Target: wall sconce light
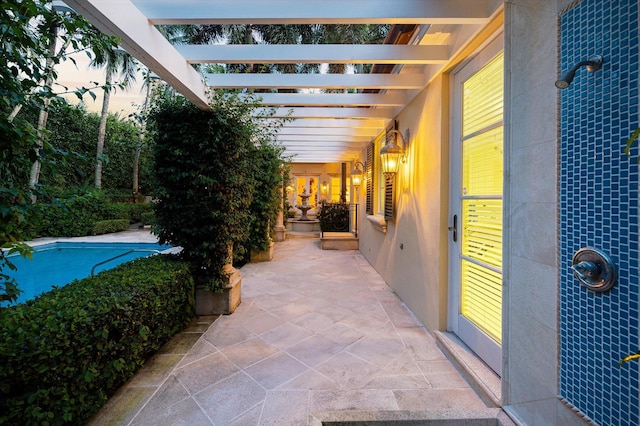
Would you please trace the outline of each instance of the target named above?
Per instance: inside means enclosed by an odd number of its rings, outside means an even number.
[[[287,184],[286,189],[287,194],[288,194],[292,193],[294,189],[292,185],[288,185]]]
[[[323,181],[321,187],[321,193],[323,194],[327,194],[328,190],[328,187],[326,181]]]
[[[601,68],[603,61],[603,57],[600,55],[593,55],[588,60],[579,62],[575,65],[570,70],[566,72],[555,82],[555,86],[559,89],[566,89],[571,83],[574,77],[577,70],[583,66],[586,66],[587,70],[592,73],[597,71]]]
[[[382,166],[383,172],[386,178],[391,178],[395,176],[398,171],[400,162],[404,163],[406,160],[404,154],[404,139],[402,134],[396,129],[392,129],[387,132],[386,137],[386,145],[380,150],[380,154],[382,161]],[[400,144],[396,143],[399,139]]]
[[[361,185],[364,173],[363,168],[364,170],[364,165],[362,162],[356,161],[355,164],[355,168],[351,171],[351,175],[352,183],[356,187]]]

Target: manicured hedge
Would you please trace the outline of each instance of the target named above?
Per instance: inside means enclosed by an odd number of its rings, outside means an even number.
[[[104,196],[98,192],[81,195],[66,199],[59,199],[57,203],[51,206],[44,211],[44,217],[42,221],[42,228],[40,231],[40,236],[63,237],[73,237],[91,235],[96,222],[100,220],[110,219],[113,217],[107,217],[106,212],[108,202]]]
[[[101,192],[97,191],[60,199],[54,204],[45,209],[40,236],[61,237],[74,237],[106,233],[97,231],[95,227],[98,222],[118,219],[127,220],[129,224],[141,222],[143,213],[153,212],[153,205],[149,203],[112,203]]]
[[[118,232],[127,230],[129,227],[129,219],[116,219],[112,220],[97,221],[94,227],[93,234],[100,235],[110,233]]]
[[[149,212],[142,213],[141,217],[141,221],[143,225],[155,225],[156,221],[155,218],[155,214],[153,211]]]
[[[110,203],[107,207],[107,217],[104,219],[128,219],[130,223],[142,222],[142,216],[144,213],[153,212],[153,205],[150,203]]]
[[[193,280],[186,264],[173,257],[164,255],[138,259],[91,278],[75,281],[24,304],[0,309],[0,424],[22,424],[81,425],[96,412],[116,390],[130,378],[149,356],[187,324],[193,313]]]

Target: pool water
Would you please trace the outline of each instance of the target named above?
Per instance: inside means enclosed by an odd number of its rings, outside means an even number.
[[[16,279],[18,287],[22,292],[16,303],[21,303],[31,299],[40,294],[49,290],[54,286],[62,286],[69,283],[75,279],[80,279],[90,276],[93,268],[97,264],[117,256],[121,256],[95,268],[94,273],[113,268],[117,265],[137,258],[147,256],[169,248],[171,246],[152,243],[79,243],[57,242],[40,246],[34,247],[32,259],[26,259],[18,255],[10,255],[10,260],[18,268],[16,272],[5,268],[4,272]]]

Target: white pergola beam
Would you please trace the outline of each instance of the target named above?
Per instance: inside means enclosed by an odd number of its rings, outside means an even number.
[[[345,147],[328,147],[324,148],[312,147],[295,147],[295,151],[310,154],[316,153],[329,152],[341,153],[341,152],[345,151]],[[357,148],[352,148],[351,151],[357,151]]]
[[[293,119],[300,118],[326,118],[349,119],[376,118],[393,119],[397,114],[395,109],[387,108],[362,108],[348,107],[344,108],[318,107],[300,107],[296,108],[274,108],[270,117],[279,118],[284,118],[288,117]]]
[[[276,138],[281,141],[285,142],[318,143],[329,143],[331,142],[339,144],[350,143],[365,143],[373,139],[369,136],[353,136],[325,135],[321,134],[315,135],[282,135],[278,134]]]
[[[450,53],[448,46],[412,45],[348,45],[344,44],[276,45],[258,44],[260,45],[179,45],[175,46],[183,57],[190,63],[227,63],[260,64],[307,63],[318,64],[322,63],[349,64],[441,64],[448,62]]]
[[[314,136],[318,135],[327,136],[336,136],[349,137],[353,136],[364,137],[374,137],[379,133],[378,129],[354,127],[350,128],[341,128],[329,127],[325,128],[318,126],[314,128],[295,128],[286,126],[278,131],[278,136]]]
[[[153,24],[309,24],[313,23],[326,24],[481,24],[488,21],[492,0],[347,0],[302,1],[298,0],[217,0],[183,0],[178,2],[171,0],[135,0],[136,5],[147,15]]]
[[[122,48],[144,64],[161,78],[185,96],[200,108],[209,108],[204,84],[201,76],[188,64],[177,50],[160,33],[148,20],[146,16],[128,0],[65,0],[65,3],[83,16],[104,33],[119,36]]]
[[[296,119],[290,122],[286,123],[283,129],[300,128],[315,128],[332,129],[336,128],[353,129],[365,129],[378,132],[385,128],[386,128],[387,120],[379,119],[365,119],[359,120],[355,119],[351,120],[316,119],[315,119]]]
[[[229,74],[216,74],[210,73],[204,75],[208,85],[213,88],[233,89],[240,88],[264,88],[287,89],[303,88],[334,89],[346,89],[350,88],[369,89],[421,89],[428,83],[425,74],[259,74],[251,73]]]
[[[303,93],[295,94],[278,93],[264,94],[256,94],[256,96],[261,99],[261,104],[267,106],[307,106],[311,107],[316,106],[376,106],[391,107],[402,106],[407,103],[407,99],[404,93],[390,94],[337,94],[333,93],[321,94],[314,93],[308,94]]]
[[[313,156],[310,157],[306,156],[301,156],[297,155],[290,161],[293,163],[302,163],[311,164],[316,163],[320,164],[329,163],[335,163],[348,162],[352,160],[354,153],[346,153],[343,155],[335,155]]]

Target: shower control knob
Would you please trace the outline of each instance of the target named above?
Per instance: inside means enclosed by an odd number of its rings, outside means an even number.
[[[572,268],[574,275],[583,286],[592,291],[597,292],[603,292],[609,290],[615,283],[617,279],[617,271],[615,265],[609,256],[595,248],[588,247],[578,250],[574,255],[572,261]]]

